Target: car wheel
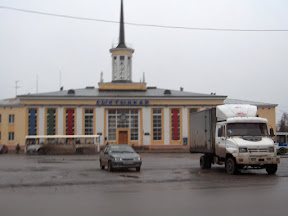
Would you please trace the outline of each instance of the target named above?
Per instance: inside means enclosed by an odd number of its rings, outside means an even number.
[[[108,164],[108,170],[109,172],[113,172],[113,166],[111,161],[109,161]]]
[[[101,159],[100,162],[100,167],[103,171],[105,168],[104,164],[103,166]]]
[[[77,151],[75,152],[78,154],[82,154],[80,155],[84,154],[84,150],[80,148],[79,148],[75,150]]]
[[[136,167],[136,171],[139,172],[140,172],[141,167],[140,169],[140,167]]]
[[[280,148],[279,150],[279,154],[282,155],[286,154],[286,149],[284,148]]]
[[[38,150],[38,154],[41,155],[45,155],[46,154],[45,149],[42,148]]]
[[[277,164],[270,164],[272,165],[268,165],[266,168],[267,173],[270,175],[275,174],[277,170],[278,166]]]
[[[237,173],[238,169],[235,159],[231,157],[230,157],[226,160],[225,167],[226,171],[228,174],[232,174],[235,175]]]

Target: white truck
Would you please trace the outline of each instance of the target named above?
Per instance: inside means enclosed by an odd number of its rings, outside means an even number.
[[[226,172],[229,174],[237,174],[239,169],[245,169],[252,168],[261,169],[265,168],[268,174],[275,174],[279,163],[280,163],[280,156],[278,158],[274,142],[270,137],[274,135],[273,128],[270,128],[270,136],[267,128],[267,119],[257,117],[257,107],[250,105],[237,105],[230,104],[228,105],[220,105],[215,108],[213,108],[190,114],[190,153],[201,153],[205,154],[200,159],[200,167],[203,169],[210,169],[212,164],[216,164],[225,165]]]

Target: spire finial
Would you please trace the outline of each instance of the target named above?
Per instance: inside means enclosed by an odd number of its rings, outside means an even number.
[[[121,0],[121,7],[120,22],[120,28],[119,39],[119,43],[117,47],[118,48],[127,48],[125,42],[125,36],[124,21],[124,15],[123,4],[123,0]]]

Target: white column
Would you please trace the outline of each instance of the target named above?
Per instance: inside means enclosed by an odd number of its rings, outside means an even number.
[[[170,118],[169,108],[164,108],[164,144],[170,144],[170,120],[169,116]]]
[[[187,108],[182,108],[182,124],[183,138],[186,138],[184,137],[188,138],[188,112],[187,114],[188,110]]]
[[[57,127],[58,129],[57,134],[60,135],[64,135],[63,132],[63,128],[64,124],[63,119],[64,115],[63,117],[63,107],[58,107],[58,112],[57,116],[58,114],[57,121]]]
[[[101,137],[100,138],[100,144],[103,145],[104,143],[104,108],[102,107],[97,107],[96,110],[96,123],[95,121],[94,125],[96,129],[96,134],[101,133],[102,133]],[[107,127],[106,130],[108,131]],[[108,123],[107,126],[108,128]]]
[[[45,128],[45,109],[44,107],[40,107],[39,110],[39,131],[38,135],[44,135],[45,131],[44,132]]]
[[[76,125],[77,123],[76,128],[76,135],[82,135],[82,109],[81,107],[77,107],[76,110],[77,116],[77,118]]]
[[[142,130],[143,136],[143,144],[146,145],[150,145],[151,143],[150,144],[152,134],[150,133],[152,133],[151,128],[151,108],[149,107],[143,107],[142,112],[143,110],[143,132]],[[145,135],[145,133],[149,133],[149,135]]]

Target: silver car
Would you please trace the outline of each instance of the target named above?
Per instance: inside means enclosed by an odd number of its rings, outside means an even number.
[[[105,169],[105,165],[106,166],[108,167],[108,171],[112,172],[114,169],[119,168],[136,168],[136,171],[139,172],[141,168],[142,162],[140,155],[136,153],[132,147],[128,145],[124,145],[121,144],[117,145],[106,145],[104,149],[100,152],[100,165],[101,169]]]

